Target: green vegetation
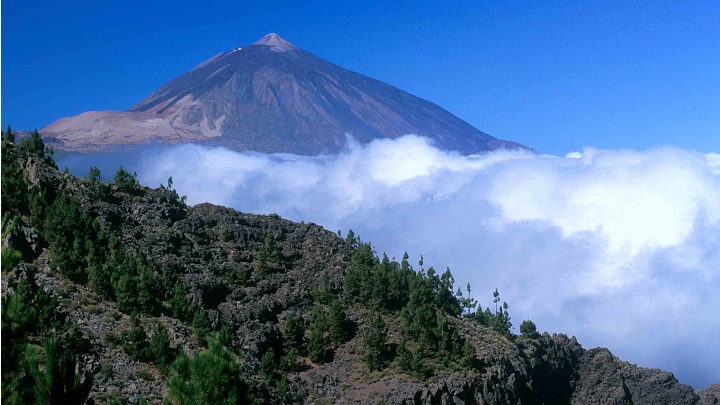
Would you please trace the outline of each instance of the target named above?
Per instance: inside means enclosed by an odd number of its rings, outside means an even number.
[[[387,335],[388,333],[387,328],[380,314],[376,313],[368,313],[369,325],[363,335],[363,342],[366,351],[363,358],[370,370],[381,370],[387,365],[389,346],[388,348]]]
[[[328,321],[329,319],[328,329],[332,343],[336,345],[340,345],[348,340],[351,336],[353,327],[351,323],[347,318],[344,307],[340,300],[336,300],[332,301],[329,307],[329,314]]]
[[[61,347],[55,338],[44,339],[43,350],[45,359],[44,367],[40,367],[38,352],[30,346],[26,355],[26,362],[29,373],[33,381],[32,394],[35,404],[82,404],[87,399],[91,389],[93,381],[92,375],[87,371],[81,374],[77,374],[76,367],[76,360],[73,355],[66,352]]]
[[[123,349],[129,356],[136,360],[146,362],[151,362],[159,366],[163,370],[174,360],[174,352],[170,346],[170,340],[165,326],[160,323],[154,323],[151,328],[152,336],[148,338],[148,334],[140,319],[136,316],[131,317],[129,328],[123,332],[121,336]]]
[[[489,307],[483,311],[481,307],[478,307],[478,311],[473,314],[469,314],[468,317],[475,320],[482,325],[487,326],[504,336],[508,337],[512,337],[510,317],[508,310],[508,304],[504,301],[502,305],[499,305],[500,299],[500,295],[497,289],[493,293],[493,302],[495,305],[495,313],[491,312]]]
[[[331,355],[329,337],[326,333],[328,329],[327,315],[322,306],[316,306],[313,311],[313,320],[309,327],[308,352],[308,356],[311,361],[315,363],[321,364],[329,360]]]
[[[121,334],[123,348],[128,355],[133,358],[140,361],[148,361],[150,357],[148,337],[146,332],[142,325],[140,319],[136,316],[132,316],[130,323],[130,327]]]
[[[92,167],[89,172],[87,179],[89,182],[88,188],[92,196],[100,200],[107,200],[110,193],[110,188],[108,184],[101,181],[101,173],[98,167]]]
[[[369,369],[383,369],[394,362],[399,368],[421,379],[431,376],[436,368],[461,367],[472,369],[480,367],[473,347],[460,335],[451,319],[461,316],[474,320],[508,338],[513,338],[507,302],[500,305],[499,291],[494,290],[493,297],[496,308],[494,313],[487,309],[483,310],[471,296],[471,285],[467,284],[465,298],[460,288],[453,294],[454,278],[448,268],[440,275],[431,267],[424,271],[422,255],[419,264],[421,270],[415,271],[409,263],[409,257],[406,252],[401,262],[391,260],[384,254],[381,260],[375,253],[371,245],[363,242],[350,230],[345,239],[355,250],[345,276],[342,295],[345,302],[366,305],[371,314],[375,311],[399,314],[400,326],[400,339],[394,358],[391,351],[385,349],[388,342],[381,339],[385,326],[381,326],[382,316],[370,315],[371,320],[363,336],[366,351],[364,358]]]
[[[189,315],[189,304],[186,297],[186,292],[181,281],[177,281],[173,290],[172,298],[170,300],[170,305],[172,316],[182,321],[188,321]]]
[[[293,349],[300,350],[304,348],[304,340],[305,328],[301,320],[296,316],[291,314],[287,316],[282,334],[286,350]]]
[[[275,240],[275,237],[272,231],[268,231],[265,235],[264,241],[259,250],[256,258],[254,264],[255,271],[261,276],[268,274],[271,270],[276,269],[283,263],[282,254]]]
[[[187,404],[210,405],[234,405],[246,401],[246,387],[239,375],[237,361],[234,355],[221,345],[217,339],[211,339],[206,350],[200,352],[192,358],[182,353],[172,364],[168,381],[167,393],[165,399],[166,403],[176,405]]]
[[[537,330],[536,326],[534,322],[530,320],[525,320],[521,323],[520,327],[520,331],[523,336],[526,336],[532,338],[536,338],[540,337],[540,335],[537,331]]]
[[[205,346],[207,338],[211,331],[211,326],[209,320],[208,320],[206,311],[200,306],[196,304],[192,322],[192,327],[193,335],[197,341]]]
[[[45,145],[38,131],[34,130],[28,138],[21,140],[20,147],[30,154],[42,159],[45,163],[57,169],[54,159],[54,150],[50,147]]]
[[[9,126],[8,124],[7,131],[2,130],[2,141],[5,141],[10,143],[14,143],[15,141],[15,137],[14,133],[13,133],[10,125]]]
[[[8,292],[2,301],[2,397],[12,404],[28,403],[47,404],[61,403],[66,404],[81,404],[86,399],[92,384],[92,378],[77,361],[78,355],[87,351],[89,347],[76,328],[72,328],[65,322],[66,316],[57,310],[58,304],[55,298],[46,293],[42,286],[34,285],[34,275],[27,269],[27,278],[20,278],[12,292]],[[44,336],[42,348],[30,344],[32,336]],[[40,366],[42,358],[45,362]]]
[[[116,173],[114,178],[114,182],[117,187],[120,191],[129,192],[136,188],[139,184],[137,181],[137,174],[135,173],[132,174],[125,170],[120,166]]]

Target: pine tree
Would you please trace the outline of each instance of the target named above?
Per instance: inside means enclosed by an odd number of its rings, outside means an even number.
[[[259,250],[256,258],[254,264],[255,271],[260,275],[265,275],[269,273],[271,265],[276,266],[282,263],[282,255],[279,248],[276,243],[274,235],[271,230],[265,234],[264,241]]]
[[[325,333],[329,327],[327,327],[326,314],[319,305],[313,311],[313,321],[310,326],[310,331],[308,343],[308,356],[312,362],[320,364],[324,363],[329,358],[328,343]]]
[[[54,150],[50,147],[46,147],[37,129],[35,129],[28,138],[21,140],[20,147],[30,154],[42,159],[44,162],[52,167],[57,168],[54,159]]]
[[[170,304],[173,317],[179,320],[184,321],[188,320],[189,306],[186,296],[186,291],[183,286],[182,282],[178,280],[175,284],[172,297],[170,301]]]
[[[261,359],[261,373],[268,379],[272,379],[274,376],[276,367],[275,362],[275,354],[272,348],[269,348],[264,354]]]
[[[236,405],[245,401],[244,394],[246,387],[239,375],[237,360],[217,339],[210,339],[207,349],[202,351],[193,357],[189,357],[183,353],[172,363],[165,399],[165,403],[175,405],[195,404],[202,405]]]
[[[114,176],[114,182],[120,191],[128,192],[132,190],[139,185],[136,178],[136,174],[131,174],[127,171],[121,166],[120,167]]]
[[[15,137],[14,133],[13,133],[10,125],[8,125],[7,130],[8,131],[2,131],[2,139],[10,143],[14,143],[15,141]]]
[[[167,329],[162,323],[157,323],[154,328],[154,332],[150,340],[149,349],[150,356],[153,362],[163,367],[169,365],[172,360],[172,353],[170,347],[170,341]]]
[[[305,329],[301,320],[297,316],[290,314],[286,318],[284,327],[282,333],[285,348],[292,348],[299,349],[304,346],[304,335]]]
[[[221,344],[228,348],[232,348],[233,340],[235,336],[235,332],[232,326],[228,323],[224,323],[220,329],[218,335],[218,339]]]
[[[522,335],[532,338],[538,338],[541,336],[540,335],[537,331],[537,330],[536,326],[534,322],[530,320],[525,320],[521,323],[520,327],[520,331]]]
[[[123,347],[124,351],[131,357],[140,361],[146,361],[150,359],[148,336],[138,317],[136,316],[131,316],[130,325],[128,329],[122,333]]]
[[[43,369],[39,365],[38,357],[34,350],[30,349],[26,356],[29,372],[34,382],[33,391],[35,404],[45,405],[58,404],[83,404],[87,400],[92,386],[93,381],[91,373],[77,374],[76,367],[77,363],[73,356],[67,353],[63,354],[57,339],[51,338],[43,341],[43,347],[45,354],[45,364]]]
[[[194,313],[192,325],[193,335],[198,341],[204,345],[206,341],[208,335],[211,331],[211,326],[209,321],[207,317],[206,311],[201,307],[197,305]]]
[[[308,346],[308,354],[311,361],[318,364],[322,364],[326,361],[328,353],[327,352],[327,346],[326,341],[324,336],[324,332],[315,325],[311,325]]]
[[[369,315],[370,322],[363,336],[363,343],[365,347],[365,354],[363,358],[370,370],[382,370],[385,366],[387,362],[387,328],[382,318],[379,314],[375,313]]]
[[[461,366],[468,368],[477,368],[478,361],[476,354],[475,349],[469,341],[465,340],[462,346],[462,351]]]
[[[159,301],[157,295],[159,293],[158,282],[155,275],[145,262],[139,259],[136,259],[135,267],[137,272],[137,306],[140,311],[147,314],[153,314],[159,305]]]
[[[329,322],[329,328],[330,336],[334,344],[339,345],[343,343],[347,340],[349,333],[349,323],[342,305],[340,301],[336,299],[330,303]]]

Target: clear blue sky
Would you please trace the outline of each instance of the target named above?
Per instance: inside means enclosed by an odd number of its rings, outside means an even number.
[[[382,80],[442,106],[482,130],[498,137],[518,141],[543,152],[562,154],[585,147],[646,149],[658,145],[674,145],[703,152],[720,151],[720,1],[548,1],[536,6],[523,1],[404,1],[328,2],[216,1],[206,5],[196,1],[60,1],[6,0],[2,2],[2,126],[12,124],[15,129],[41,128],[57,119],[91,110],[124,110],[155,89],[218,52],[254,42],[269,32],[276,32],[299,47],[346,68]]]

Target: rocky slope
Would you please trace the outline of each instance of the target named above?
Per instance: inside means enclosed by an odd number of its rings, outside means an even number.
[[[138,145],[155,139],[165,143],[198,142],[225,146],[235,150],[253,150],[263,152],[283,152],[312,155],[339,151],[346,144],[346,133],[363,143],[379,138],[391,138],[411,134],[430,137],[438,147],[468,154],[503,147],[521,147],[516,143],[499,140],[478,130],[440,107],[389,85],[332,64],[296,47],[275,34],[269,34],[253,44],[220,53],[166,84],[124,112],[110,111],[93,111],[59,120],[40,131],[56,150],[94,152],[118,145]]]
[[[143,325],[161,324],[167,328],[172,350],[182,349],[191,354],[202,350],[202,340],[194,337],[194,323],[174,316],[167,298],[172,285],[179,281],[188,308],[202,308],[212,329],[227,334],[225,343],[238,359],[238,369],[258,402],[272,403],[517,404],[700,404],[700,397],[665,371],[641,368],[621,361],[605,349],[585,349],[574,339],[561,334],[506,337],[468,318],[443,314],[450,328],[473,347],[475,366],[467,368],[452,364],[435,363],[428,377],[407,374],[395,360],[380,371],[370,371],[362,358],[367,350],[359,331],[334,346],[331,358],[323,364],[311,362],[307,356],[298,357],[299,366],[287,373],[291,393],[282,393],[263,372],[262,354],[283,347],[283,330],[290,316],[313,321],[313,308],[326,307],[329,298],[342,296],[355,248],[345,240],[317,225],[291,222],[275,216],[254,215],[208,204],[187,207],[170,188],[151,189],[139,186],[107,185],[101,199],[97,197],[98,184],[60,172],[12,144],[3,144],[4,168],[8,154],[17,165],[25,192],[31,194],[42,188],[46,196],[68,195],[106,234],[118,235],[128,256],[145,257],[162,293],[162,307],[156,312],[140,316]],[[82,363],[96,375],[90,396],[97,403],[105,403],[115,398],[135,404],[142,399],[159,404],[167,391],[166,371],[149,361],[138,361],[123,351],[123,332],[131,328],[131,316],[115,301],[66,275],[66,270],[53,264],[53,244],[44,239],[49,221],[40,230],[33,222],[34,214],[4,201],[3,211],[18,215],[17,225],[4,235],[3,244],[22,252],[24,263],[3,271],[3,297],[9,294],[23,277],[58,298],[58,309],[67,315],[67,322],[77,327],[90,344],[82,356]],[[344,312],[358,331],[368,329],[368,304],[350,301]],[[401,342],[401,321],[397,311],[382,311],[390,347]],[[269,234],[281,256],[269,263],[269,269],[261,273],[256,266]],[[3,171],[3,192],[16,183]],[[704,403],[712,403],[712,392],[703,393]]]

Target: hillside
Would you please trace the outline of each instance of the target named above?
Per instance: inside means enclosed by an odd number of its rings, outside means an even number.
[[[31,402],[43,393],[64,403],[82,403],[87,396],[97,403],[215,403],[577,404],[700,404],[700,397],[665,371],[641,368],[618,359],[605,349],[584,349],[574,338],[559,334],[537,333],[530,321],[520,325],[521,336],[512,335],[507,305],[482,309],[471,298],[456,293],[451,273],[411,266],[407,256],[400,261],[376,255],[371,246],[349,232],[344,238],[317,225],[287,221],[275,215],[253,215],[209,204],[188,206],[169,184],[153,189],[138,185],[133,174],[118,169],[114,183],[102,183],[96,171],[83,180],[57,170],[40,137],[32,136],[19,145],[3,140],[2,149],[3,264],[2,269],[2,401]]]

